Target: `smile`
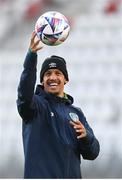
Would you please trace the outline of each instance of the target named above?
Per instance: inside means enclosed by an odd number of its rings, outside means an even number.
[[[52,87],[57,87],[58,85],[58,83],[50,83],[49,86]]]

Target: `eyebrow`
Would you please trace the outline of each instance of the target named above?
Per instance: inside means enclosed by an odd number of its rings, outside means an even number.
[[[58,69],[50,69],[48,70],[44,73],[51,72],[53,71],[51,70],[55,70],[55,72],[58,72],[63,73]]]

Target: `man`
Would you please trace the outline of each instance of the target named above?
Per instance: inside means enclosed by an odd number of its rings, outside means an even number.
[[[43,62],[40,74],[40,81],[41,85],[38,85],[34,94],[34,90],[36,81],[37,51],[42,49],[42,44],[40,47],[40,41],[36,38],[36,34],[37,33],[33,32],[31,38],[29,50],[25,59],[24,65],[24,69],[21,76],[20,83],[18,89],[18,98],[17,103],[18,111],[23,120],[23,138],[25,161],[25,165],[24,178],[81,178],[80,163],[80,154],[84,159],[93,160],[98,156],[99,152],[99,142],[95,137],[92,130],[88,124],[81,110],[72,105],[73,103],[73,98],[64,92],[64,86],[69,80],[66,64],[66,61],[62,58],[58,56],[52,56],[48,58]]]

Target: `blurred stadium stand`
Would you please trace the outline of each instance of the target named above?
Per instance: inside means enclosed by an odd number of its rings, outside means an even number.
[[[69,38],[62,45],[55,47],[45,47],[44,50],[38,53],[39,58],[38,63],[38,75],[39,73],[42,61],[46,57],[52,54],[56,54],[64,57],[67,61],[69,71],[70,81],[68,85],[66,85],[66,92],[67,92],[75,97],[75,104],[81,107],[100,142],[101,150],[99,157],[94,161],[82,161],[82,170],[83,178],[122,178],[122,173],[121,169],[122,165],[122,100],[122,58],[121,54],[122,44],[122,0],[77,0],[77,2],[72,0],[58,1],[60,0],[24,0],[18,1],[0,0],[0,27],[1,31],[0,36],[0,178],[23,178],[23,150],[21,132],[21,119],[18,114],[16,107],[17,89],[24,59],[28,48],[29,38],[31,33],[34,28],[35,21],[39,15],[48,10],[57,10],[67,15],[70,19],[72,25],[72,29]]]

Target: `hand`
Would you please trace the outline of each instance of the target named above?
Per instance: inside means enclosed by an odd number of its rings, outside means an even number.
[[[43,45],[39,38],[37,36],[35,31],[33,31],[31,37],[29,48],[30,48],[32,52],[36,52],[44,47],[43,46]]]
[[[78,120],[76,122],[70,121],[70,123],[74,128],[76,132],[77,133],[78,133],[77,139],[83,138],[87,136],[87,133],[85,128],[83,124]]]

